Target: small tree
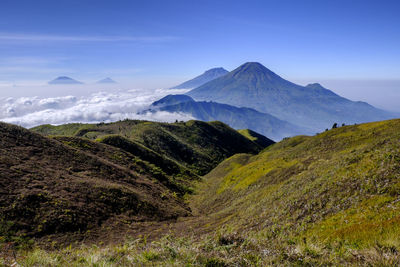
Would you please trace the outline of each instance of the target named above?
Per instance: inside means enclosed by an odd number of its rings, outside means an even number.
[[[345,123],[342,123],[342,127],[345,126]]]
[[[332,127],[332,129],[333,129],[337,128],[338,124],[335,122]]]

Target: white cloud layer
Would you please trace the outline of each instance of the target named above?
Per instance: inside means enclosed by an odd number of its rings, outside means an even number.
[[[46,97],[36,97],[0,98],[0,120],[6,122],[20,125],[28,128],[43,124],[61,124],[74,122],[91,123],[119,121],[126,118],[170,122],[177,120],[188,120],[193,119],[190,115],[178,113],[161,112],[151,113],[143,113],[149,106],[154,101],[168,94],[173,94],[184,93],[184,90],[156,89],[158,90],[131,90],[115,92],[101,92],[79,97],[75,96]]]

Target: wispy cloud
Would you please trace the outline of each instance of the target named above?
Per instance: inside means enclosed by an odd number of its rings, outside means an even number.
[[[48,57],[28,56],[21,56],[19,57],[6,57],[0,58],[0,65],[6,66],[23,65],[46,65],[56,63],[67,60],[69,58],[63,57]]]
[[[58,57],[36,57],[26,56],[24,57],[5,57],[0,59],[0,77],[5,76],[12,74],[12,75],[24,73],[36,74],[57,73],[63,73],[72,72],[73,70],[59,66],[59,63],[67,59],[66,58]]]
[[[60,68],[44,67],[24,66],[0,66],[0,73],[12,74],[21,73],[37,73],[41,74],[54,73],[70,73],[74,71],[75,70],[64,68]]]
[[[0,41],[6,41],[29,42],[118,42],[122,41],[131,42],[158,42],[173,41],[179,38],[172,36],[78,36],[56,35],[30,34],[1,33],[0,34]]]

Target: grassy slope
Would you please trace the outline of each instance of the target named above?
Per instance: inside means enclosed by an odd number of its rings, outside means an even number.
[[[191,214],[185,202],[186,195],[193,192],[193,181],[199,180],[198,172],[205,172],[227,157],[239,151],[256,152],[262,148],[227,126],[218,122],[206,123],[193,121],[186,123],[169,124],[127,120],[122,122],[107,124],[71,124],[60,126],[42,125],[35,130],[47,135],[51,134],[50,138],[23,128],[3,123],[0,124],[0,238],[13,239],[8,233],[12,232],[17,236],[41,238],[45,236],[58,234],[59,238],[65,233],[84,233],[103,226],[106,221],[129,222],[170,220]],[[69,241],[65,234],[62,241]]]
[[[159,181],[180,196],[193,191],[191,187],[194,180],[200,179],[200,177],[175,161],[170,160],[147,148],[139,144],[130,141],[118,135],[111,135],[101,139],[100,142],[94,142],[85,138],[61,136],[55,136],[51,138],[59,141],[68,146],[78,149],[83,152],[87,152],[99,157],[106,159],[111,162],[142,174],[146,174]]]
[[[98,228],[108,220],[127,221],[131,223],[145,220],[154,221],[174,219],[180,216],[187,216],[190,212],[182,199],[177,197],[181,191],[180,182],[162,172],[154,173],[154,168],[150,164],[141,162],[138,158],[119,149],[106,145],[76,138],[53,140],[20,127],[0,122],[0,237],[3,241],[12,240],[11,232],[18,236],[35,237],[39,238],[48,235],[71,233],[81,233]],[[68,235],[63,236],[68,239]]]
[[[24,258],[36,262],[80,262],[87,265],[93,264],[126,265],[132,264],[193,265],[223,266],[228,265],[251,266],[280,265],[368,265],[395,266],[400,264],[400,223],[400,119],[336,128],[313,137],[299,136],[284,140],[267,148],[258,155],[238,154],[224,161],[205,177],[205,183],[200,183],[197,193],[191,200],[191,207],[197,211],[197,216],[178,222],[176,236],[170,235],[150,244],[144,239],[130,240],[123,245],[103,248],[82,248],[71,251],[65,250],[46,255],[40,249],[30,253]]]
[[[208,172],[224,159],[236,153],[258,153],[263,147],[242,136],[236,131],[224,124],[219,122],[207,122],[193,121],[178,123],[162,123],[143,121],[126,120],[113,123],[87,124],[69,124],[58,126],[44,125],[31,129],[34,131],[47,135],[58,135],[77,136],[101,141],[109,135],[119,135],[137,144],[141,144],[152,151],[164,156],[171,160],[175,161],[200,175],[206,174]]]
[[[275,143],[274,141],[256,132],[249,129],[239,129],[238,132],[252,141],[258,144],[262,147],[267,147]]]
[[[288,244],[315,243],[330,247],[345,246],[350,249],[358,250],[371,248],[377,245],[398,251],[400,246],[400,120],[393,120],[343,127],[334,129],[312,137],[300,136],[288,139],[269,147],[257,156],[242,154],[236,155],[226,160],[206,176],[206,181],[201,192],[197,197],[196,202],[202,212],[210,215],[213,226],[222,221],[225,226],[240,232],[249,231],[270,240],[270,247],[276,246],[284,240]]]

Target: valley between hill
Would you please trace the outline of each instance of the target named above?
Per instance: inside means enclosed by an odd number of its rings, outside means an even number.
[[[125,225],[140,227],[139,231],[128,231],[125,237],[109,238],[111,234],[96,237],[95,241],[73,243],[69,248],[53,242],[53,248],[20,249],[17,253],[17,261],[23,265],[74,266],[88,265],[127,266],[134,265],[157,266],[257,266],[280,265],[366,265],[395,266],[400,264],[400,211],[400,120],[390,120],[337,128],[312,136],[298,136],[286,139],[261,150],[261,143],[252,142],[260,137],[249,131],[242,131],[243,135],[219,123],[194,123],[188,128],[180,124],[157,124],[158,130],[152,133],[168,132],[180,140],[195,140],[193,152],[216,160],[205,164],[175,155],[166,148],[148,141],[140,122],[137,131],[134,127],[118,128],[124,124],[49,126],[43,126],[33,130],[48,134],[63,134],[68,136],[47,138],[34,134],[29,140],[43,139],[60,147],[85,147],[85,157],[89,153],[99,155],[104,159],[109,158],[101,147],[110,145],[119,152],[138,151],[130,142],[151,149],[149,159],[154,159],[153,165],[159,162],[152,153],[156,153],[167,161],[172,160],[179,166],[164,175],[167,182],[157,181],[145,175],[134,183],[122,179],[123,183],[135,187],[140,180],[154,183],[153,187],[170,193],[164,198],[156,198],[159,203],[176,203],[165,206],[164,214],[176,214],[175,219],[131,221]],[[219,138],[213,139],[214,135],[205,134],[212,130],[207,127],[228,131]],[[117,140],[105,141],[109,138],[115,138],[116,130],[119,136]],[[214,167],[221,157],[229,157]],[[207,174],[198,179],[194,173]],[[17,133],[25,130],[10,127]],[[180,180],[173,180],[178,172]],[[4,240],[5,225],[1,229]],[[85,146],[96,144],[96,149]],[[183,133],[169,127],[178,127]],[[196,132],[196,138],[187,132]],[[133,161],[127,157],[125,164]],[[69,160],[66,153],[65,166]],[[135,194],[146,194],[142,191]]]

